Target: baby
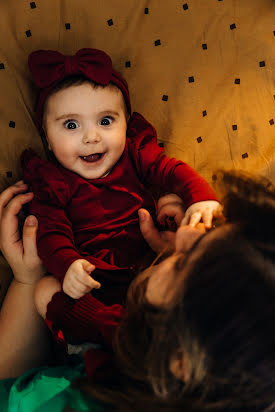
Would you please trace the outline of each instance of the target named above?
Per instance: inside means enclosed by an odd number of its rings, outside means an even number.
[[[52,157],[52,161],[43,161],[31,150],[25,151],[22,156],[23,178],[30,186],[35,195],[28,211],[37,217],[39,222],[38,239],[38,252],[46,267],[61,283],[64,293],[77,300],[92,290],[106,304],[123,302],[129,284],[138,270],[152,260],[152,253],[139,231],[138,214],[139,208],[145,208],[155,217],[156,205],[148,186],[157,185],[168,192],[176,193],[182,200],[185,210],[184,222],[193,224],[201,219],[209,228],[213,216],[221,207],[208,183],[189,166],[181,161],[168,157],[158,145],[155,129],[142,115],[131,111],[130,97],[126,81],[113,69],[110,57],[102,51],[94,49],[81,49],[73,56],[65,56],[56,51],[36,51],[29,55],[29,66],[35,83],[39,90],[36,105],[37,126],[44,135]]]

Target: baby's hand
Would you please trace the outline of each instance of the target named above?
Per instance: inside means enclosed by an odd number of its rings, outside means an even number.
[[[175,221],[177,226],[178,226],[182,223],[181,222],[184,217],[184,212],[183,203],[180,197],[175,194],[168,194],[164,196],[163,196],[158,200],[157,207],[157,220],[160,222],[165,221],[165,219],[169,218],[173,218]]]
[[[188,207],[185,213],[185,215],[180,225],[189,225],[195,227],[201,220],[204,224],[206,229],[210,229],[212,225],[212,221],[214,217],[218,218],[222,216],[222,207],[220,203],[216,201],[212,200],[204,201],[197,202]]]
[[[101,286],[101,284],[93,279],[90,274],[96,267],[86,260],[82,259],[78,259],[71,264],[66,273],[63,283],[63,290],[66,294],[74,299],[79,299],[85,294],[89,292],[94,288],[99,289]]]

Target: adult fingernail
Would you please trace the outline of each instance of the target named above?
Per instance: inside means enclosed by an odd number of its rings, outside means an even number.
[[[36,220],[34,216],[28,216],[25,221],[25,224],[28,226],[36,226]]]
[[[139,215],[140,221],[145,221],[146,217],[146,214],[141,210],[139,210],[138,214],[139,212]]]

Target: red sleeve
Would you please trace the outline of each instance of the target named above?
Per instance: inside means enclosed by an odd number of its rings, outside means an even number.
[[[63,176],[55,165],[40,159],[31,149],[22,153],[22,163],[23,175],[25,182],[29,184],[30,188],[34,193],[34,198],[29,205],[28,212],[36,216],[38,220],[38,229],[37,242],[38,254],[49,271],[56,276],[59,280],[63,280],[68,268],[74,260],[82,258],[74,245],[71,223],[67,217],[65,211],[67,203],[70,197],[68,184],[64,180]]]
[[[136,165],[139,174],[144,184],[151,184],[160,186],[170,193],[174,193],[180,196],[184,203],[186,209],[192,204],[200,201],[209,200],[217,200],[215,193],[205,179],[198,174],[197,172],[184,162],[171,158],[164,154],[163,149],[158,146],[156,132],[152,125],[145,120],[140,114],[134,113],[130,121],[127,134],[130,140],[129,149],[132,157]]]
[[[58,208],[48,204],[41,203],[38,199],[34,199],[30,207],[30,213],[34,214],[38,219],[39,223],[37,241],[38,254],[49,271],[61,281],[62,281],[69,267],[75,260],[83,258],[74,246],[73,234],[71,227],[71,222],[69,221],[63,208]]]

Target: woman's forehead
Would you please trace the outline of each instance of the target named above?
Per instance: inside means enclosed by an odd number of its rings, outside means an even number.
[[[212,243],[216,242],[220,239],[224,239],[228,233],[232,231],[232,224],[224,223],[219,223],[219,227],[214,227],[210,230],[206,232],[201,234],[192,244],[190,248],[186,251],[178,251],[178,258],[175,264],[175,270],[179,271],[183,270],[185,272],[182,277],[183,278],[192,274],[192,268],[198,259],[211,250]]]
[[[198,259],[200,259],[211,247],[212,240],[215,244],[219,238],[221,239],[226,235],[226,231],[229,230],[231,225],[224,225],[204,233],[195,230],[191,230],[187,227],[182,227],[181,229],[184,235],[189,236],[190,232],[197,233],[198,236],[190,244],[190,248],[186,249],[184,243],[185,236],[182,236],[183,246],[183,251],[178,250],[164,259],[158,264],[149,268],[139,276],[139,280],[148,279],[145,295],[147,301],[157,307],[169,307],[177,302],[177,296],[181,294],[184,289],[185,281],[187,277],[192,276],[192,270]]]

